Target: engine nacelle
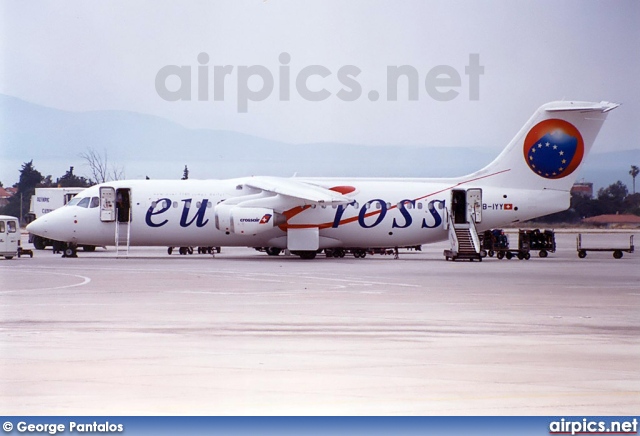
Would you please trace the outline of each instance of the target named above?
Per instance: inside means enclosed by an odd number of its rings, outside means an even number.
[[[255,207],[243,207],[235,205],[218,204],[215,209],[215,220],[216,228],[219,230],[236,234],[252,235],[264,232],[286,222],[286,220],[284,216],[275,212],[271,209]]]

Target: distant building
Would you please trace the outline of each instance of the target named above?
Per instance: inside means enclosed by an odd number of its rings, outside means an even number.
[[[640,227],[640,216],[629,214],[606,214],[583,219],[581,223],[592,224],[602,226],[613,227],[622,225],[627,226],[636,227]]]
[[[570,191],[572,195],[573,194],[580,195],[587,198],[593,198],[593,183],[581,181],[582,182],[575,182]]]
[[[9,200],[10,197],[15,194],[16,190],[16,188],[6,188],[0,187],[0,207],[4,207],[8,204]]]

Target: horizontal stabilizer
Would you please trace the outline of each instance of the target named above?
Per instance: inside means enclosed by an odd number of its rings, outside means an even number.
[[[560,102],[552,103],[555,105],[546,108],[546,112],[573,111],[598,111],[604,113],[614,109],[619,106],[619,104],[608,102],[602,101],[598,103],[584,102]]]

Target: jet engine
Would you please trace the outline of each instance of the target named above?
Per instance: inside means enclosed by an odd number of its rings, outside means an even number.
[[[215,207],[215,224],[217,229],[223,231],[237,234],[252,235],[264,232],[282,224],[287,223],[285,217],[271,209],[256,207],[244,207],[236,205],[226,205],[222,203]]]

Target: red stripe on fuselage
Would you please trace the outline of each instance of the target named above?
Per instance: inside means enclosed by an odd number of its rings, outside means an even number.
[[[288,228],[298,229],[305,228],[315,228],[324,229],[333,227],[334,223],[332,222],[317,224],[288,224],[289,216],[293,217],[311,207],[307,205],[302,207],[299,206],[284,212],[284,214],[287,219],[287,224],[279,226],[282,230],[286,230]],[[495,173],[460,182],[454,185],[412,200],[414,201],[418,201],[455,188],[456,187],[503,173],[510,171],[510,169],[506,169]],[[338,226],[358,221],[359,216],[356,216],[344,219],[339,222]],[[381,209],[372,212],[366,213],[363,218],[367,218],[381,213]],[[398,207],[397,205],[393,205],[386,210],[391,210]]]

